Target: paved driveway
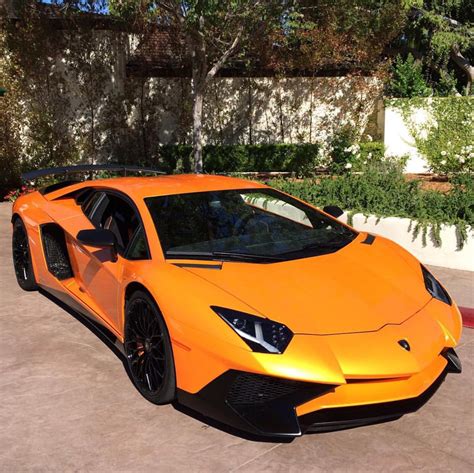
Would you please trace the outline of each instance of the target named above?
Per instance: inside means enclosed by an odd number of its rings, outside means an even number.
[[[134,390],[117,356],[90,331],[68,313],[40,294],[23,292],[17,287],[11,264],[10,247],[9,204],[0,204],[0,393],[0,472],[48,471],[128,471],[132,472],[257,471],[287,472],[326,471],[451,471],[460,472],[474,471],[473,364],[474,330],[465,330],[459,350],[464,368],[463,375],[450,375],[438,392],[422,410],[394,422],[333,433],[308,435],[285,444],[249,441],[215,429],[169,406],[158,407],[148,403]],[[468,291],[472,291],[472,275],[466,274]],[[456,277],[451,274],[451,284],[456,284]]]

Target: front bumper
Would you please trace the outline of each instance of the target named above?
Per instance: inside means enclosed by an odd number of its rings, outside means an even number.
[[[401,390],[403,398],[393,401],[383,402],[383,396],[392,399],[398,394],[381,391],[381,402],[375,402],[373,397],[365,402],[356,396],[350,400],[351,385],[356,386],[355,391],[362,386],[379,391],[377,384],[363,381],[339,386],[298,381],[232,370],[227,371],[194,395],[182,390],[178,390],[177,401],[181,404],[203,415],[240,431],[263,437],[296,437],[307,431],[323,432],[348,428],[396,419],[407,413],[416,411],[426,403],[441,385],[448,373],[461,373],[461,362],[452,348],[444,351],[428,373],[421,373],[405,380],[411,390],[416,383],[424,389],[412,396]],[[346,404],[342,405],[335,404],[331,407],[326,407],[342,387],[345,391]],[[308,410],[313,404],[316,408],[311,412],[301,413]],[[404,383],[402,379],[392,383]],[[427,387],[427,377],[431,376]],[[389,380],[385,388],[391,384]]]

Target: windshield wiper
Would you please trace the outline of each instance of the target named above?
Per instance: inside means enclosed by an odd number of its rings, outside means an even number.
[[[291,250],[280,254],[282,255],[280,256],[298,254],[302,252],[313,250],[320,250],[317,254],[325,254],[333,250],[337,250],[345,246],[347,244],[344,242],[315,242],[308,244],[296,249]]]
[[[230,252],[216,251],[211,254],[216,257],[233,258],[237,259],[260,260],[282,261],[284,259],[278,256],[264,255],[254,254],[250,253]]]
[[[309,250],[314,249],[330,249],[340,247],[345,243],[337,242],[314,242],[306,245],[302,247],[298,250],[297,251]]]
[[[166,252],[166,257],[177,259],[181,258],[200,259],[204,258],[211,259],[226,259],[246,261],[283,261],[283,258],[269,255],[262,255],[249,253],[218,251],[211,252],[189,251],[175,251],[171,250]]]

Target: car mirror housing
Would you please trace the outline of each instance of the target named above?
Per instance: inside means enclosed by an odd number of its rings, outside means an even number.
[[[76,238],[81,243],[85,245],[100,248],[109,248],[112,252],[114,262],[116,260],[117,248],[117,242],[115,234],[111,230],[105,229],[88,229],[79,231]]]
[[[328,205],[323,208],[323,211],[328,214],[336,218],[340,217],[344,212],[340,207],[333,205]]]

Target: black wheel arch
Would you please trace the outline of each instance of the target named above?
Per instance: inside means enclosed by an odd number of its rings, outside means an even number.
[[[168,404],[176,399],[176,392],[177,388],[176,383],[176,367],[174,359],[174,352],[172,340],[168,324],[156,298],[151,292],[143,283],[136,281],[130,281],[125,288],[123,307],[123,331],[125,356],[127,357],[127,351],[125,346],[126,340],[127,314],[127,303],[133,298],[134,294],[140,293],[139,298],[145,296],[149,299],[149,303],[154,304],[155,308],[156,314],[161,321],[163,330],[168,344],[171,363],[168,367],[173,371],[168,379],[172,380],[167,389],[168,391],[172,388],[172,393],[169,393],[169,399],[165,396],[166,401],[161,400],[158,402],[147,397],[137,385],[131,374],[132,372],[129,364],[127,371],[131,377],[132,381],[142,395],[150,401],[156,404]]]
[[[123,321],[122,319],[123,326],[123,330],[125,326],[126,310],[126,306],[128,301],[133,294],[137,291],[141,291],[146,293],[153,301],[156,305],[164,320],[168,328],[168,326],[166,318],[162,311],[156,298],[152,293],[143,283],[136,281],[131,281],[126,286],[124,295],[123,304],[122,311],[123,309]]]

